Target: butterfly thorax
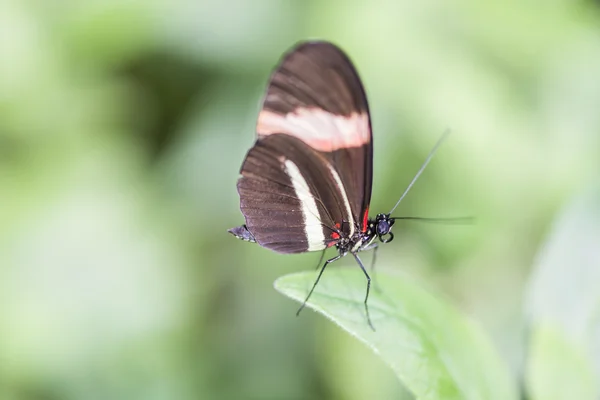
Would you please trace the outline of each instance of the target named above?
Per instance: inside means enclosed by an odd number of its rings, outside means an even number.
[[[395,221],[389,214],[379,214],[374,218],[368,219],[365,231],[356,230],[354,234],[346,236],[342,235],[336,244],[339,254],[345,254],[349,252],[355,253],[361,251],[370,249],[376,245],[375,239],[379,239],[380,242],[385,243],[392,241],[394,237],[391,229]]]

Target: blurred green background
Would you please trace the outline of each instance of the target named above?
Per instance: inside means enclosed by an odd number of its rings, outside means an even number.
[[[374,131],[374,189],[371,211],[388,212],[445,128],[454,131],[399,209],[397,215],[443,217],[474,215],[478,221],[466,226],[396,223],[396,240],[379,251],[377,268],[405,271],[441,293],[485,328],[516,377],[522,373],[526,351],[523,305],[529,276],[537,253],[562,207],[597,179],[600,166],[600,6],[595,1],[399,1],[153,0],[145,1],[3,0],[0,4],[0,399],[373,399],[410,398],[390,370],[364,346],[309,309],[296,319],[297,304],[275,292],[271,284],[278,275],[314,268],[320,255],[283,256],[234,239],[225,230],[243,222],[236,189],[239,167],[254,138],[254,124],[268,76],[282,53],[300,39],[330,39],[345,49],[358,67],[370,100]],[[356,268],[348,257],[332,268]]]

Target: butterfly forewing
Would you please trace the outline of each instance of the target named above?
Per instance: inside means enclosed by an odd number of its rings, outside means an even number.
[[[257,124],[257,140],[243,163],[238,188],[247,228],[260,245],[282,253],[296,253],[323,249],[335,244],[341,235],[350,236],[357,230],[366,230],[366,216],[370,199],[372,172],[372,139],[367,99],[359,78],[351,62],[339,48],[327,42],[308,42],[299,45],[286,55],[272,74]]]

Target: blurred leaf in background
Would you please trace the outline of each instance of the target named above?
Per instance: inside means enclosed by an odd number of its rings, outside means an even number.
[[[546,399],[558,399],[568,397],[587,399],[597,398],[600,393],[600,338],[598,334],[600,327],[600,234],[600,191],[596,185],[590,187],[572,201],[556,221],[553,232],[541,252],[532,275],[527,303],[527,314],[531,336],[527,367],[527,384],[533,398]]]
[[[395,226],[396,240],[379,253],[379,265],[426,280],[483,327],[516,376],[524,376],[526,354],[526,325],[522,311],[534,256],[561,206],[596,180],[599,171],[600,133],[600,16],[597,2],[439,1],[247,1],[159,0],[143,1],[5,0],[0,3],[0,399],[193,399],[204,398],[317,399],[411,398],[384,363],[329,322],[309,313],[295,319],[295,306],[271,288],[276,276],[313,268],[320,255],[281,256],[233,239],[225,230],[242,222],[235,185],[241,161],[254,139],[255,118],[268,75],[282,53],[300,39],[321,38],[337,42],[355,62],[368,92],[374,123],[374,188],[372,210],[386,212],[393,205],[439,135],[448,127],[454,132],[397,212],[402,214],[434,217],[475,215],[478,223],[464,227],[406,222]],[[537,342],[541,350],[552,341],[569,344],[570,338],[551,334]],[[577,282],[574,291],[560,294],[577,308]],[[527,378],[530,389],[545,376],[535,373]],[[570,360],[587,365],[585,349]],[[589,381],[598,382],[596,369],[589,367]]]

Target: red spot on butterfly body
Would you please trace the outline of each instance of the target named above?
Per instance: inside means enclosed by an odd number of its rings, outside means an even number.
[[[340,237],[339,231],[341,227],[341,225],[340,223],[336,223],[335,226],[335,231],[331,233],[331,238],[335,240],[336,240],[340,239],[341,235]]]
[[[367,207],[365,211],[363,216],[362,227],[362,231],[363,233],[366,232],[368,223],[368,217],[369,207]]]

